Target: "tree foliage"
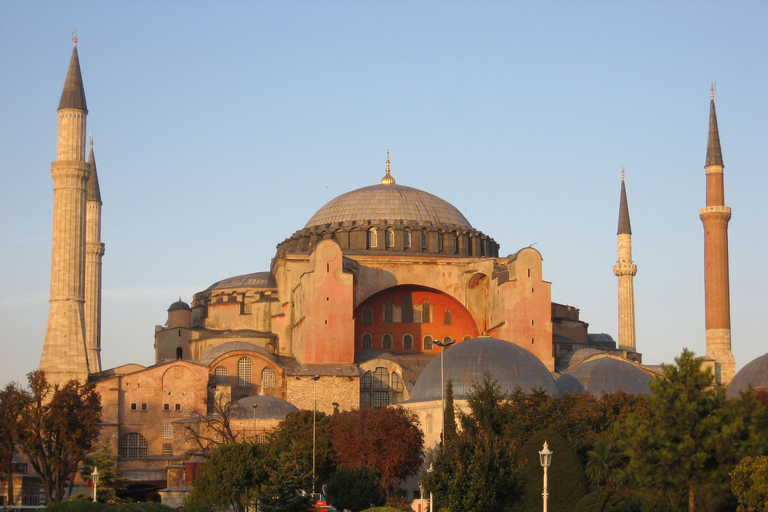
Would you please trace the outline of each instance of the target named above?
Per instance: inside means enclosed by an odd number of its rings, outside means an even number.
[[[43,486],[47,505],[63,499],[67,482],[75,475],[78,466],[90,451],[100,429],[101,409],[100,399],[93,384],[83,384],[73,379],[62,386],[50,386],[42,370],[28,374],[29,390],[24,392],[24,403],[18,426],[21,447],[29,459]]]
[[[334,473],[329,482],[327,488],[328,499],[331,505],[338,510],[349,510],[353,512],[359,512],[370,507],[383,506],[386,501],[384,491],[381,486],[381,478],[372,468],[365,466],[357,468],[341,468]]]
[[[711,370],[701,371],[702,360],[686,349],[676,360],[676,365],[663,365],[664,376],[650,383],[652,394],[648,399],[648,416],[631,412],[625,423],[618,423],[618,433],[625,438],[627,454],[630,458],[626,471],[638,487],[652,490],[657,508],[663,506],[666,497],[669,509],[695,511],[698,505],[710,504],[723,499],[729,490],[728,475],[747,448],[756,449],[754,420],[760,404],[752,397],[739,400],[727,400],[722,387],[715,386]]]
[[[231,506],[235,512],[245,512],[250,505],[256,502],[262,485],[267,482],[267,471],[263,459],[264,451],[261,445],[246,443],[232,443],[219,446],[213,450],[194,482],[193,489],[188,498],[189,503],[198,503],[214,505],[219,508],[227,508]]]
[[[8,502],[11,506],[15,502],[12,483],[13,475],[13,459],[17,449],[19,440],[19,421],[24,404],[24,395],[14,383],[9,383],[0,393],[0,474],[7,483]]]
[[[739,505],[738,512],[759,512],[768,510],[768,457],[764,456],[752,457],[747,456],[735,468],[731,473],[731,489],[738,499]]]
[[[231,400],[223,394],[219,394],[213,399],[211,414],[197,414],[197,422],[185,426],[184,434],[187,441],[192,441],[195,447],[193,451],[205,457],[210,456],[211,452],[221,445],[244,441],[233,428],[231,421],[234,417],[243,413],[243,407],[236,401]]]
[[[270,446],[275,458],[279,452],[289,452],[297,461],[302,472],[311,475],[313,450],[313,411],[308,410],[289,414],[279,425],[277,429],[270,435]],[[331,425],[330,416],[317,411],[315,421],[315,467],[316,479],[315,486],[319,486],[328,481],[335,468],[333,447],[331,439]],[[307,485],[308,491],[313,485]]]
[[[453,384],[452,380],[448,380],[446,384],[445,397],[444,420],[444,424],[443,443],[449,443],[456,437],[457,433],[456,413],[454,403]]]
[[[122,483],[123,479],[120,475],[118,470],[116,457],[114,455],[110,443],[107,441],[98,445],[95,451],[86,457],[81,470],[81,477],[86,481],[91,480],[94,468],[98,468],[99,478],[97,485],[97,501],[105,501],[115,497],[117,493],[126,489]]]
[[[350,468],[368,466],[374,469],[381,477],[382,486],[389,494],[398,487],[401,481],[410,476],[420,469],[423,458],[423,435],[419,427],[418,419],[415,414],[398,406],[393,407],[363,409],[344,412],[331,417],[332,441],[336,460],[340,466]]]

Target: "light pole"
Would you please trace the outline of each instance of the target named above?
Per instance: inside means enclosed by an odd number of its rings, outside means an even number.
[[[539,452],[540,458],[540,462],[542,466],[544,471],[543,482],[543,512],[547,512],[548,491],[547,478],[547,468],[551,465],[552,455],[553,452],[549,450],[547,442],[545,440],[542,451]]]
[[[253,414],[253,418],[254,438],[254,442],[258,441],[257,440],[256,423],[256,411],[258,407],[258,404],[254,403],[253,405],[252,403]]]
[[[316,382],[321,377],[317,375],[311,378],[313,382],[313,441],[312,464],[312,493],[315,494],[315,481],[316,459],[316,393]]]
[[[100,476],[98,472],[98,468],[94,466],[94,469],[91,476],[92,476],[93,486],[93,502],[95,503],[97,500],[97,486],[99,479]]]
[[[445,393],[444,370],[444,349],[454,344],[456,340],[448,338],[443,341],[433,341],[433,343],[441,348],[441,406],[442,412],[441,414],[442,420],[441,437],[440,435],[441,444],[444,444],[445,416],[445,406],[444,397]]]

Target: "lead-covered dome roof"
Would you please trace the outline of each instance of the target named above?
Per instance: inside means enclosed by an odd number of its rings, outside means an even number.
[[[445,225],[471,228],[472,226],[459,210],[446,201],[430,193],[411,187],[394,184],[378,184],[357,189],[338,196],[319,209],[307,223],[305,228],[337,223],[352,222],[363,224],[373,221],[387,221],[391,223],[398,221],[410,221],[425,225],[441,226]]]
[[[296,412],[300,412],[298,408],[286,401],[279,398],[265,395],[243,397],[238,402],[239,408],[235,412],[234,416],[243,419],[277,419],[281,420],[290,414]]]
[[[732,397],[738,397],[740,392],[748,390],[750,384],[755,388],[768,388],[768,354],[764,354],[745,365],[734,377],[728,385],[727,390],[727,396]]]
[[[551,395],[558,393],[554,379],[543,363],[533,354],[521,347],[510,342],[494,338],[477,338],[459,343],[446,349],[444,355],[445,382],[452,380],[454,397],[458,399],[465,399],[474,384],[482,382],[485,374],[489,373],[504,392],[511,392],[518,388],[527,393],[540,389]],[[438,355],[424,369],[413,388],[409,402],[441,400],[441,373],[440,356]]]
[[[603,357],[581,363],[565,372],[556,381],[560,393],[570,392],[575,393],[589,393],[599,397],[606,393],[615,393],[621,391],[634,394],[651,394],[648,384],[651,378],[647,373],[632,363],[609,357]]]

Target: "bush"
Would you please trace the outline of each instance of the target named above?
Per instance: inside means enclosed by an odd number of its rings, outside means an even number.
[[[381,506],[385,504],[385,495],[380,483],[380,476],[370,467],[365,466],[353,469],[345,468],[337,470],[331,477],[327,487],[327,493],[330,504],[338,510],[349,510],[353,512],[358,512],[373,506]]]
[[[108,506],[102,503],[82,500],[84,501],[76,500],[78,501],[63,501],[51,504],[43,509],[43,512],[101,512]]]
[[[637,502],[627,499],[620,494],[613,492],[602,490],[596,490],[584,496],[576,505],[573,512],[639,512],[640,508]]]

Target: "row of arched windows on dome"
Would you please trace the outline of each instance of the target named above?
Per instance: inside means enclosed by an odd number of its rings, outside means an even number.
[[[393,372],[390,374],[385,367],[377,367],[372,374],[369,370],[361,376],[360,383],[360,407],[384,407],[388,405],[402,402],[404,397],[403,393],[404,389],[403,381],[397,373]]]
[[[401,348],[405,351],[409,351],[414,349],[414,336],[410,334],[404,334],[401,339],[401,347],[395,347],[393,342],[394,338],[390,333],[386,333],[381,336],[381,350],[393,350]],[[370,333],[363,333],[361,340],[361,345],[363,349],[373,349],[373,335]],[[430,335],[425,335],[422,339],[422,350],[427,351],[432,350],[434,338]],[[471,335],[467,334],[462,337],[462,342],[471,339]],[[442,338],[444,342],[453,338],[447,335]]]
[[[237,368],[237,387],[242,388],[249,388],[252,384],[252,364],[250,359],[243,357],[238,361]],[[261,373],[261,383],[263,388],[275,388],[275,373],[273,368],[269,367],[264,367]],[[214,370],[214,384],[227,384],[229,381],[229,376],[227,368],[223,366],[217,366]]]
[[[454,233],[448,233],[438,232],[437,241],[437,248],[438,252],[444,252],[445,248],[445,242],[448,241],[448,251],[455,254],[459,254],[459,242],[458,235]],[[393,249],[397,246],[396,239],[397,234],[394,228],[386,228],[384,237],[385,249]],[[372,226],[368,231],[367,241],[368,249],[377,249],[379,244],[378,235],[378,229]],[[403,239],[403,249],[410,249],[412,246],[412,230],[406,229],[401,232]],[[421,249],[425,251],[428,247],[428,230],[421,230]],[[472,256],[472,242],[467,245],[469,256]]]

